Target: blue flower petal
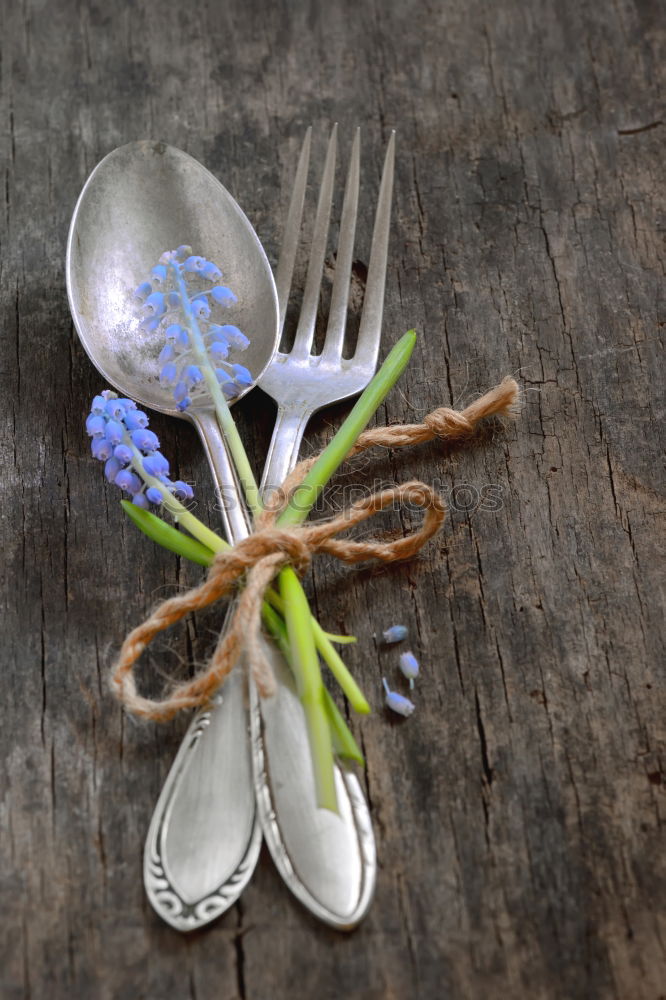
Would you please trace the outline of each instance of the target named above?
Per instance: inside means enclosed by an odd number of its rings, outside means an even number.
[[[411,700],[401,695],[397,692],[391,691],[385,678],[383,678],[383,683],[385,691],[385,702],[387,707],[394,712],[406,717],[410,716],[415,711],[415,706]]]
[[[123,401],[117,398],[113,398],[108,400],[106,404],[106,414],[111,418],[115,420],[121,421],[125,415],[126,409]]]
[[[128,492],[134,494],[139,492],[142,484],[138,476],[129,469],[127,468],[121,470],[116,476],[115,481],[115,485]]]
[[[210,315],[211,309],[206,297],[202,295],[198,295],[191,299],[191,306],[196,317],[201,318],[206,318]]]
[[[177,403],[184,399],[187,396],[188,390],[186,383],[183,381],[179,381],[176,385],[173,392],[174,399]]]
[[[211,289],[211,294],[215,301],[223,306],[228,307],[234,304],[238,301],[236,295],[228,287],[220,286],[216,286]]]
[[[141,329],[147,332],[154,332],[159,326],[161,322],[161,316],[147,316],[141,321],[139,325]]]
[[[156,291],[148,296],[144,303],[144,308],[149,316],[161,316],[166,310],[165,295],[161,292]]]
[[[176,366],[172,363],[167,363],[162,369],[159,377],[161,385],[167,387],[173,385],[177,377],[177,371]]]
[[[248,369],[243,366],[235,363],[232,368],[234,379],[239,386],[246,387],[252,385],[253,380],[251,374]]]
[[[125,466],[131,462],[133,455],[131,448],[127,445],[121,443],[114,448],[113,455],[120,465]]]
[[[173,484],[173,492],[177,499],[181,501],[192,499],[194,495],[191,486],[183,481],[179,480]]]
[[[183,263],[183,267],[186,272],[194,273],[198,273],[202,272],[206,264],[206,260],[200,256],[194,255],[187,258]]]
[[[122,423],[117,420],[111,419],[107,421],[106,430],[106,439],[114,446],[120,443],[123,439],[125,429]]]
[[[159,449],[159,441],[156,435],[151,431],[147,429],[141,429],[131,432],[131,438],[136,447],[145,452],[153,452]]]
[[[105,438],[94,438],[91,443],[91,451],[94,458],[105,462],[113,455],[113,444]]]
[[[224,325],[220,327],[220,329],[232,347],[238,350],[245,350],[249,345],[250,341],[235,325]]]
[[[144,428],[148,426],[149,420],[148,415],[137,409],[126,412],[124,420],[125,425],[128,430],[132,431]]]
[[[420,669],[418,660],[410,650],[401,654],[399,661],[399,666],[403,675],[411,681],[419,675],[419,671]]]
[[[156,451],[144,458],[143,463],[144,468],[148,474],[157,477],[164,475],[168,475],[169,471],[169,463],[165,456],[158,451]]]
[[[212,342],[209,348],[209,353],[213,362],[218,363],[225,360],[228,356],[229,352],[229,346],[226,341],[219,340]]]
[[[403,625],[392,625],[382,633],[384,641],[389,644],[401,642],[408,636],[408,629]]]
[[[183,380],[187,383],[190,388],[199,384],[203,381],[203,375],[199,367],[195,365],[188,365],[183,372]]]
[[[89,436],[97,438],[104,437],[106,430],[106,422],[103,416],[93,413],[91,413],[86,420],[86,430]]]
[[[227,399],[232,399],[239,395],[240,390],[235,382],[227,381],[222,384],[222,389],[224,394]]]
[[[218,280],[222,277],[222,273],[218,266],[211,261],[207,261],[202,271],[203,276],[212,281]]]
[[[121,465],[115,457],[111,457],[106,462],[104,472],[106,478],[109,482],[113,483],[117,474],[121,471]]]
[[[92,401],[91,410],[91,415],[101,415],[105,413],[106,405],[107,401],[105,397],[101,395],[96,395]]]

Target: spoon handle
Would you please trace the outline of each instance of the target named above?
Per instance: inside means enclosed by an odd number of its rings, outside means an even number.
[[[211,708],[194,717],[165,784],[152,819],[145,851],[144,880],[151,903],[164,919],[179,930],[197,929],[219,916],[235,902],[252,875],[260,848],[262,828],[275,865],[290,890],[318,918],[341,931],[354,928],[369,909],[376,878],[375,844],[368,808],[356,776],[340,763],[334,767],[339,814],[317,808],[305,719],[290,670],[274,643],[264,639],[265,649],[279,682],[277,695],[260,703],[254,684],[250,681],[251,759],[243,700],[242,663],[234,671]],[[198,415],[196,421],[222,501],[222,513],[231,541],[246,537],[249,529],[235,476],[214,417]],[[287,443],[288,466],[294,467],[298,450]],[[285,433],[285,425],[278,425],[275,433]]]
[[[239,663],[209,709],[195,713],[158,800],[149,828],[144,855],[144,883],[151,905],[164,920],[180,931],[197,929],[221,915],[237,900],[253,874],[262,842],[253,789],[244,668]],[[249,528],[239,489],[223,438],[213,416],[202,412],[194,418],[213,473],[226,534],[231,542],[247,536]]]

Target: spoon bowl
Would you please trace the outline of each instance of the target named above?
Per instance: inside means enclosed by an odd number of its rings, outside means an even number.
[[[173,416],[188,416],[177,409],[170,390],[160,385],[158,355],[162,342],[159,334],[141,329],[135,288],[145,280],[163,252],[189,243],[193,252],[215,262],[222,270],[224,283],[231,288],[239,300],[227,314],[251,341],[247,349],[231,360],[241,362],[251,373],[255,385],[277,350],[279,333],[277,293],[269,262],[251,224],[229,192],[209,171],[187,154],[162,142],[137,141],[115,149],[98,164],[87,180],[74,211],[67,244],[66,275],[70,306],[79,337],[91,360],[110,384],[142,405]],[[251,389],[251,385],[238,394],[235,401]]]

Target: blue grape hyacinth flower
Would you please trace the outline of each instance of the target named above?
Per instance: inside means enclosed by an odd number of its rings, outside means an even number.
[[[410,688],[414,689],[414,679],[419,676],[420,666],[418,661],[413,652],[409,651],[401,654],[399,661],[399,667],[404,677],[408,679]]]
[[[388,644],[392,644],[401,642],[407,637],[408,633],[406,626],[402,625],[393,625],[383,631],[382,636],[384,641]]]
[[[92,439],[91,450],[94,457],[105,463],[105,475],[108,481],[130,494],[135,505],[146,509],[151,504],[158,506],[168,502],[170,495],[182,502],[193,499],[193,489],[182,480],[172,481],[169,477],[169,462],[159,451],[160,443],[156,435],[148,429],[149,418],[132,400],[120,398],[110,389],[94,397],[86,423],[86,431]]]
[[[391,690],[385,678],[382,679],[385,692],[385,704],[391,711],[408,718],[415,710],[415,705],[410,699],[396,692]]]
[[[164,252],[146,280],[136,289],[135,294],[140,301],[141,327],[148,331],[163,331],[164,345],[159,356],[160,383],[171,390],[178,409],[183,411],[210,396],[211,383],[219,385],[226,400],[232,400],[253,383],[252,375],[246,367],[229,357],[248,348],[249,340],[236,325],[220,323],[216,314],[234,306],[238,299],[231,289],[218,283],[222,276],[220,268],[213,262],[192,253],[191,247],[183,245],[174,250]]]

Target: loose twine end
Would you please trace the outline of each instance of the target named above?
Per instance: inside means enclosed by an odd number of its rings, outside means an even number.
[[[290,494],[302,481],[316,457],[299,463],[278,490],[279,501],[274,498],[257,520],[253,534],[230,549],[219,553],[201,585],[162,602],[150,616],[127,635],[110,677],[112,691],[131,713],[146,719],[166,722],[181,710],[206,705],[234,667],[242,652],[262,697],[273,695],[276,683],[273,671],[263,652],[261,638],[261,608],[267,588],[280,570],[289,564],[303,574],[315,553],[326,553],[348,564],[371,560],[390,562],[411,558],[442,528],[446,512],[444,501],[433,488],[417,480],[374,493],[348,506],[340,515],[328,521],[282,529],[275,524]],[[191,612],[203,609],[228,596],[244,581],[230,627],[221,635],[208,665],[190,680],[177,685],[160,700],[146,698],[138,693],[134,669],[139,657],[157,635]],[[483,418],[494,415],[512,417],[516,412],[519,396],[518,383],[509,377],[460,412],[443,406],[427,415],[421,423],[374,428],[361,433],[348,458],[375,446],[398,447],[421,443],[438,437],[449,442],[469,437]],[[408,504],[418,506],[425,512],[421,526],[404,537],[388,541],[354,541],[337,536],[388,508]]]

